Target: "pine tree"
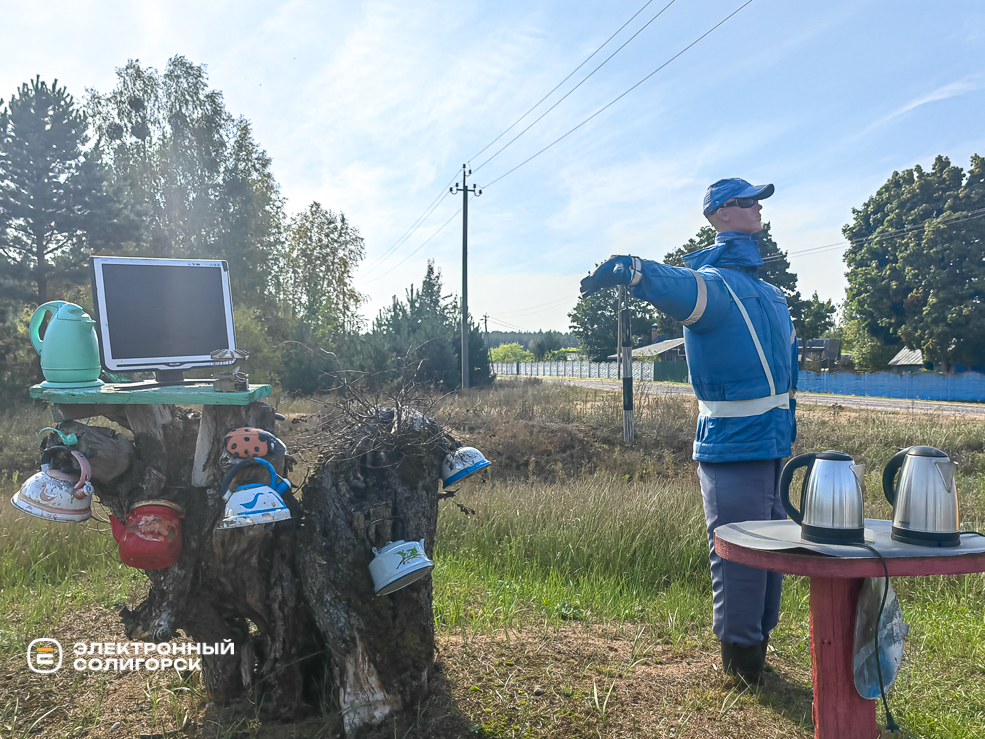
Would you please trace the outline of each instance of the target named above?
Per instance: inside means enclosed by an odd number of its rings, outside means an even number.
[[[117,248],[128,236],[125,215],[109,184],[99,141],[91,144],[87,116],[75,106],[74,98],[55,80],[50,86],[38,77],[30,83],[24,83],[5,105],[0,101],[0,283],[9,308],[11,303],[46,302],[53,296],[51,288],[54,281],[79,282],[87,277],[82,267],[91,252]]]

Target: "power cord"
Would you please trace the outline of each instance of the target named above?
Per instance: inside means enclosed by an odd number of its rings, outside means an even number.
[[[893,717],[888,706],[881,665],[881,658],[879,642],[879,634],[881,621],[890,588],[890,578],[887,564],[883,555],[872,546],[865,543],[853,542],[849,545],[865,548],[878,558],[884,570],[885,585],[876,620],[875,637],[875,656],[881,696],[886,716],[886,730],[892,733],[901,733],[901,729]]]

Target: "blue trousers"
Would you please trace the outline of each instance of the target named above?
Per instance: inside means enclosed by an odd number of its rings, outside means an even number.
[[[722,463],[700,462],[698,468],[706,518],[710,552],[714,613],[713,630],[719,640],[743,646],[759,645],[778,622],[783,574],[770,572],[723,560],[716,554],[714,546],[714,530],[722,525],[753,520],[781,520],[786,518],[779,494],[779,479],[782,466],[780,459]]]

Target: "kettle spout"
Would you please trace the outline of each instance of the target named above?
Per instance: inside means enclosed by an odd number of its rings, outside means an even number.
[[[110,520],[113,537],[119,543],[125,532],[126,528],[125,524],[117,519],[114,515],[110,514]]]
[[[949,491],[953,490],[954,486],[954,480],[957,463],[950,461],[937,461],[936,465],[946,489]]]
[[[860,489],[864,492],[865,488],[865,479],[864,481],[865,468],[865,464],[852,464],[851,469],[855,476]]]

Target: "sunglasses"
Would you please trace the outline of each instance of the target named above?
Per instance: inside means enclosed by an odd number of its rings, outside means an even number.
[[[737,207],[745,209],[752,208],[758,201],[754,198],[749,197],[745,198],[735,198],[718,207],[720,208],[733,207]]]

